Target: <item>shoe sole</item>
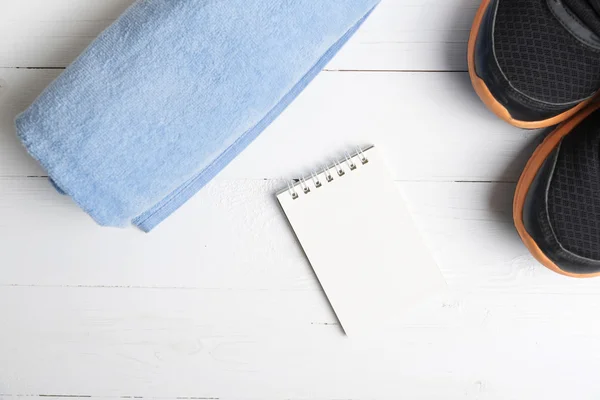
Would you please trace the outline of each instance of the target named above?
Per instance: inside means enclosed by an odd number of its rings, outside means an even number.
[[[533,256],[543,265],[553,271],[566,276],[577,278],[587,278],[600,276],[600,272],[587,274],[578,274],[564,271],[544,254],[535,241],[529,234],[525,228],[523,220],[523,211],[526,197],[532,183],[543,163],[559,144],[563,137],[570,133],[574,128],[588,116],[595,111],[600,108],[600,104],[594,104],[579,113],[574,117],[558,126],[554,131],[549,134],[537,148],[527,163],[525,168],[517,184],[513,205],[513,217],[516,228],[523,242]]]
[[[591,103],[593,99],[589,99],[582,102],[570,109],[554,117],[538,121],[523,121],[512,118],[508,110],[499,102],[495,99],[485,83],[477,74],[475,70],[475,47],[483,17],[490,3],[490,0],[483,0],[476,14],[470,34],[468,45],[468,69],[471,81],[476,93],[487,107],[496,115],[503,120],[516,127],[528,129],[533,129],[544,128],[558,124],[566,120]]]

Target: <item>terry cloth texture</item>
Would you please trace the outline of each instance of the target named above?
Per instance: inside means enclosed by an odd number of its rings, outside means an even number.
[[[100,225],[125,227],[132,223],[149,232],[207,183],[269,125],[318,73],[368,16],[380,0],[139,0],[93,42],[90,46],[16,121],[18,135],[31,155],[45,168],[55,186],[69,196]]]

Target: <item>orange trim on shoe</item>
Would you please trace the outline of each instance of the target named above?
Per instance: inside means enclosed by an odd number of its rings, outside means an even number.
[[[534,129],[543,128],[558,124],[566,120],[591,103],[593,99],[589,99],[582,102],[570,109],[554,117],[539,121],[523,121],[514,119],[505,107],[494,98],[484,81],[476,75],[475,66],[475,51],[476,43],[483,17],[490,3],[490,0],[483,0],[476,14],[470,34],[468,45],[468,69],[471,81],[476,93],[487,107],[489,109],[501,119],[516,127],[528,129]]]
[[[526,197],[532,183],[543,163],[552,152],[559,144],[562,138],[568,134],[589,115],[600,108],[600,104],[594,104],[559,126],[545,138],[543,142],[538,146],[528,162],[517,184],[513,205],[513,217],[516,228],[523,242],[530,252],[541,264],[555,272],[566,276],[578,278],[587,278],[600,276],[600,272],[585,274],[578,274],[564,271],[544,254],[535,241],[529,234],[525,228],[523,220],[523,210]]]

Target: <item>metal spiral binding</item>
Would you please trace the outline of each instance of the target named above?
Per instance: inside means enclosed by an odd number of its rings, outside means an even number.
[[[345,154],[345,159],[334,161],[332,165],[326,165],[317,171],[312,171],[309,177],[303,177],[296,181],[288,182],[288,192],[294,201],[299,198],[299,192],[306,194],[310,194],[312,189],[318,189],[323,187],[325,183],[331,182],[335,179],[339,179],[345,176],[346,174],[356,170],[359,161],[361,165],[366,165],[369,161],[361,147],[357,147],[355,153],[351,154],[347,152]],[[330,173],[333,169],[336,173],[334,174]],[[312,182],[312,187],[308,184]]]

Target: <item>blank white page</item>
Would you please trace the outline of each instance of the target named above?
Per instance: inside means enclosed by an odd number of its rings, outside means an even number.
[[[399,191],[389,174],[381,157],[373,146],[343,161],[277,194],[278,199],[346,334],[350,336],[378,333],[386,324],[395,319],[409,307],[424,298],[444,289],[446,285],[435,262],[424,244]],[[330,182],[325,178],[328,174],[334,179]],[[343,176],[338,174],[339,169],[343,170]]]

